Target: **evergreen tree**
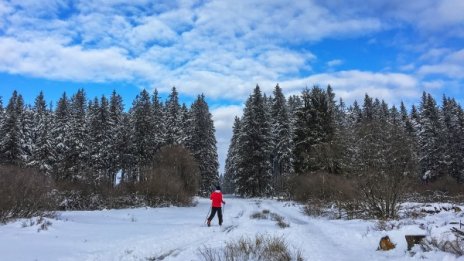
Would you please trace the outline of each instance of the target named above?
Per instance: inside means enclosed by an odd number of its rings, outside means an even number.
[[[445,171],[444,166],[444,162],[443,145],[445,144],[442,131],[443,129],[440,122],[440,113],[435,101],[431,95],[424,92],[422,98],[419,110],[419,127],[418,140],[421,177],[424,181],[434,180],[443,175]]]
[[[443,107],[442,124],[444,128],[442,132],[445,134],[445,142],[446,148],[444,151],[444,162],[447,168],[447,173],[456,179],[460,183],[464,182],[464,127],[462,124],[462,116],[463,112],[462,109],[455,100],[444,96],[443,99]]]
[[[271,123],[271,140],[272,144],[271,161],[273,181],[273,186],[277,192],[283,192],[285,188],[285,181],[293,172],[293,148],[291,128],[291,121],[288,114],[286,100],[279,85],[276,85],[270,111],[271,111],[270,121]]]
[[[154,134],[155,151],[158,151],[165,143],[166,145],[166,136],[165,113],[165,109],[162,102],[160,100],[158,93],[159,92],[155,89],[152,99],[153,113]]]
[[[109,122],[108,122],[110,131],[109,136],[110,136],[109,151],[109,172],[111,176],[109,180],[113,182],[113,187],[116,180],[115,174],[120,171],[124,174],[125,170],[123,167],[123,159],[127,153],[128,148],[125,143],[127,139],[125,136],[129,131],[124,130],[129,127],[128,123],[126,127],[124,124],[124,117],[125,117],[123,101],[121,96],[114,91],[113,91],[110,98],[109,107]]]
[[[238,147],[239,145],[239,137],[241,128],[240,125],[240,119],[237,117],[235,117],[233,128],[233,131],[229,147],[225,164],[225,168],[223,188],[224,192],[228,193],[232,193],[236,191],[235,180],[237,175],[237,171],[238,167],[237,162],[239,155]]]
[[[305,89],[302,94],[303,105],[296,113],[297,119],[295,129],[295,134],[294,141],[295,147],[294,151],[295,161],[295,169],[296,173],[302,174],[309,171],[322,170],[334,173],[333,149],[330,145],[334,138],[336,129],[335,122],[335,115],[336,109],[333,94],[329,85],[327,92],[317,87],[313,87],[311,90]]]
[[[53,149],[52,154],[54,156],[52,159],[52,172],[55,180],[64,181],[72,181],[74,177],[72,175],[72,169],[75,163],[72,160],[71,134],[70,113],[70,102],[65,92],[60,99],[59,99],[55,113],[50,135]]]
[[[206,196],[211,190],[211,186],[217,184],[219,180],[218,169],[219,165],[217,152],[214,123],[204,95],[199,95],[191,107],[190,113],[189,130],[189,135],[187,145],[188,148],[199,165],[200,173],[200,194]]]
[[[51,112],[47,109],[45,100],[43,92],[40,92],[38,96],[36,97],[33,109],[34,114],[33,119],[33,123],[32,132],[33,134],[32,141],[34,145],[31,157],[27,165],[38,169],[42,172],[49,174],[52,169],[53,154],[52,139],[50,134],[51,128]]]
[[[21,122],[21,118],[23,117],[24,109],[24,103],[21,96],[14,90],[6,108],[3,123],[0,130],[0,163],[7,164],[18,165],[18,166],[22,164],[22,160],[21,156],[23,155],[22,140],[23,136]]]
[[[22,150],[21,159],[21,165],[27,165],[30,160],[35,149],[35,143],[34,139],[36,134],[33,129],[35,127],[34,122],[34,113],[30,105],[25,105],[21,98],[21,102],[24,109],[22,114],[20,118],[21,132],[21,152]]]
[[[66,163],[70,168],[72,179],[84,182],[93,183],[92,177],[90,175],[92,174],[88,164],[90,160],[90,150],[88,146],[89,136],[87,122],[87,101],[85,92],[83,89],[79,89],[76,94],[71,97],[69,109],[70,114],[68,120],[70,126],[69,153],[68,162]]]
[[[166,104],[166,116],[165,120],[166,124],[166,144],[179,144],[178,142],[182,139],[181,128],[181,122],[182,118],[181,113],[181,108],[179,104],[177,90],[173,86],[172,91]]]
[[[184,102],[181,107],[179,116],[178,121],[178,130],[179,128],[177,139],[175,140],[175,144],[179,144],[185,146],[189,136],[189,131],[191,131],[191,127],[192,119],[190,118],[190,114],[188,109]]]
[[[114,181],[113,177],[114,173],[111,172],[111,152],[109,151],[112,142],[111,137],[109,103],[105,96],[101,97],[100,101],[96,98],[90,103],[88,111],[89,141],[90,165],[93,185],[97,185],[103,183],[112,185]]]
[[[266,120],[265,102],[261,93],[259,86],[256,86],[253,93],[248,99],[245,106],[243,118],[241,121],[241,126],[238,150],[237,167],[237,171],[235,181],[237,193],[243,196],[260,196],[272,194],[271,177],[271,171],[269,150],[268,143],[270,135],[269,124]]]
[[[131,117],[132,135],[131,140],[133,147],[134,156],[136,160],[137,172],[132,174],[137,175],[141,174],[140,170],[152,162],[156,147],[153,133],[155,128],[154,124],[152,107],[149,93],[144,89],[136,98],[130,111]],[[139,181],[144,179],[133,175],[132,181]]]

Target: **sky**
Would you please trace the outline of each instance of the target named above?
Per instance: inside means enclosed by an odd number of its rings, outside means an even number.
[[[338,98],[343,98],[348,105],[355,100],[362,101],[365,93],[394,105],[402,101],[409,105],[417,104],[423,91],[431,93],[438,99],[444,94],[455,98],[464,105],[464,0],[419,0],[415,1],[393,0],[306,0],[296,1],[274,0],[171,0],[162,1],[144,0],[0,0],[0,93],[5,104],[14,89],[23,95],[27,103],[31,103],[41,90],[49,102],[56,102],[63,92],[71,94],[84,87],[88,98],[109,94],[114,90],[122,95],[127,109],[141,89],[158,90],[166,98],[174,85],[180,93],[182,101],[188,104],[199,94],[205,93],[215,123],[219,158],[222,170],[230,139],[233,117],[241,115],[244,102],[257,84],[269,95],[277,83],[287,95],[300,93],[304,87],[331,85]]]

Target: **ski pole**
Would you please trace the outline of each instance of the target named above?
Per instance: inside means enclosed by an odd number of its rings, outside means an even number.
[[[211,210],[213,208],[209,208],[209,210],[204,222],[205,224],[207,222],[208,218],[209,214],[210,216]]]

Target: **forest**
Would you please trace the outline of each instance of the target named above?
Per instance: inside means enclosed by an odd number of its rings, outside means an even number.
[[[236,117],[223,175],[219,175],[215,131],[211,113],[203,95],[199,95],[189,108],[184,104],[180,105],[177,90],[173,88],[167,99],[162,102],[156,89],[151,95],[145,90],[141,91],[127,111],[124,107],[122,97],[115,92],[109,97],[88,99],[83,88],[69,98],[65,92],[55,106],[48,105],[42,91],[37,97],[33,105],[26,105],[20,93],[14,92],[5,107],[0,102],[0,168],[2,208],[2,220],[20,216],[31,216],[37,211],[48,209],[92,209],[146,205],[155,206],[166,204],[191,204],[193,195],[206,196],[216,184],[221,184],[225,193],[231,193],[244,197],[278,197],[306,202],[312,208],[335,202],[344,215],[352,216],[355,212],[383,218],[396,217],[399,205],[407,196],[431,193],[459,194],[464,180],[464,111],[455,99],[444,96],[440,107],[430,94],[424,92],[418,106],[414,105],[408,109],[402,102],[398,108],[366,94],[362,103],[355,102],[348,106],[341,99],[336,102],[332,88],[305,88],[300,95],[286,97],[278,84],[271,95],[263,94],[258,85],[246,101],[242,118]]]
[[[304,89],[300,95],[292,95],[287,100],[278,84],[271,96],[263,95],[258,85],[247,99],[242,118],[236,117],[226,163],[224,181],[226,190],[245,197],[278,196],[309,202],[308,207],[313,208],[318,205],[329,206],[334,202],[348,215],[360,213],[379,218],[396,217],[399,204],[408,196],[416,194],[438,193],[462,195],[464,176],[464,111],[454,98],[444,96],[440,107],[430,93],[423,92],[419,106],[413,105],[408,110],[402,101],[399,107],[388,105],[385,101],[365,95],[362,103],[355,102],[348,106],[341,99],[335,102],[335,94],[329,85],[325,90],[317,86]]]
[[[137,96],[129,109],[125,110],[121,96],[114,91],[109,99],[104,96],[88,100],[83,88],[69,98],[65,92],[54,107],[47,105],[45,97],[42,91],[37,97],[33,105],[25,104],[22,95],[14,91],[5,107],[0,102],[0,196],[3,200],[0,206],[3,219],[24,215],[20,209],[35,209],[26,211],[26,216],[33,215],[35,210],[51,208],[64,209],[87,209],[129,206],[144,204],[153,206],[173,202],[188,204],[193,195],[203,195],[210,192],[211,186],[218,183],[218,164],[215,131],[211,115],[204,95],[199,95],[189,108],[184,104],[180,105],[177,89],[173,88],[166,101],[161,101],[156,89],[151,96],[145,89]]]

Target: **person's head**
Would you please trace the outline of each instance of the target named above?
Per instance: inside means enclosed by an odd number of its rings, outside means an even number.
[[[218,184],[216,187],[216,190],[221,190],[221,188]]]

